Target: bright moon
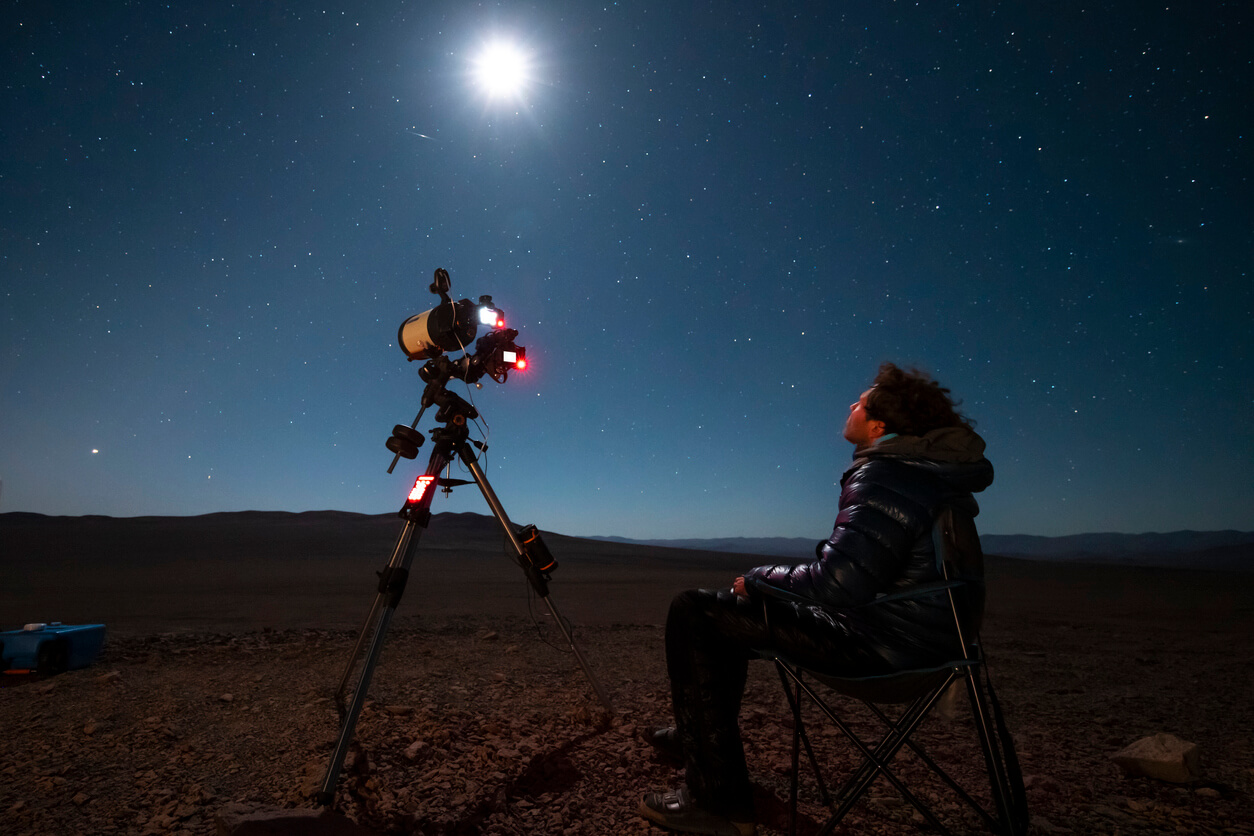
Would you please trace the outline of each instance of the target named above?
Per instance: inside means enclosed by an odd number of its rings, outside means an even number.
[[[499,41],[486,46],[474,63],[474,72],[476,80],[492,99],[519,96],[528,81],[528,63],[526,57],[517,46],[503,41]]]

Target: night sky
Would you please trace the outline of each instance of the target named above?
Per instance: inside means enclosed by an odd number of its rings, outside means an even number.
[[[1252,348],[1254,37],[1247,3],[594,3],[364,2],[5,3],[0,172],[0,511],[137,516],[252,510],[395,512],[428,452],[388,473],[387,435],[416,416],[423,385],[395,342],[399,323],[439,302],[427,289],[437,266],[451,272],[453,299],[490,294],[522,336],[531,369],[473,394],[489,429],[485,471],[513,520],[568,534],[640,537],[827,536],[851,447],[839,436],[847,410],[884,360],[923,367],[952,389],[987,441],[998,479],[981,497],[983,533],[1057,534],[1254,528],[1254,384]],[[527,59],[516,92],[491,91],[474,72],[484,48],[507,41]],[[489,511],[471,485],[437,500],[433,511]]]

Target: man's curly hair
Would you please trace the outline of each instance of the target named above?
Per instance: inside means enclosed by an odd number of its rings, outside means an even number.
[[[866,413],[870,419],[884,422],[887,432],[920,437],[935,429],[960,426],[971,427],[973,423],[956,411],[956,403],[951,398],[949,389],[941,386],[926,373],[917,369],[903,370],[891,362],[881,364],[867,397]]]

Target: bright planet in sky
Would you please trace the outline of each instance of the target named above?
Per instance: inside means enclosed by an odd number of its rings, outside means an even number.
[[[506,40],[496,40],[485,45],[473,61],[473,72],[476,83],[493,99],[516,98],[521,95],[529,80],[529,64],[526,54],[517,44]]]

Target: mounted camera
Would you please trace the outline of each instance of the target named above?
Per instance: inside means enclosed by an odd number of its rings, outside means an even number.
[[[526,369],[527,364],[524,347],[516,345],[513,341],[519,334],[515,329],[504,329],[490,332],[479,339],[476,344],[476,348],[471,365],[477,365],[490,377],[499,384],[507,381],[509,371]]]

